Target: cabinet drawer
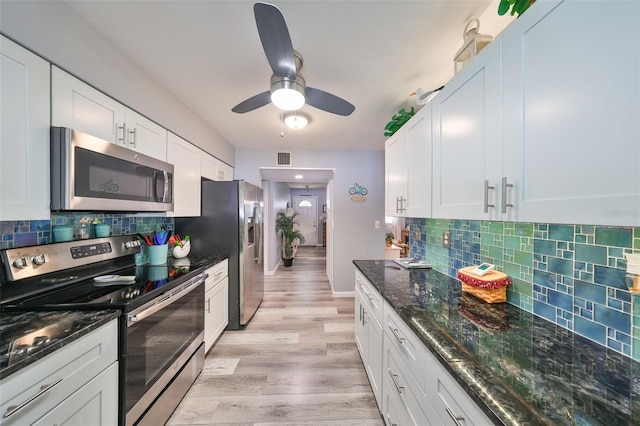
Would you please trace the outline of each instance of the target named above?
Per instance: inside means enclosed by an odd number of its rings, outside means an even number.
[[[424,345],[391,307],[387,306],[385,310],[385,318],[384,325],[385,333],[388,337],[390,347],[394,348],[397,354],[398,358],[402,360],[417,379],[418,384],[424,391],[425,385],[426,365],[425,358],[427,350]]]
[[[427,385],[426,394],[445,424],[455,425],[457,422],[466,426],[481,426],[493,423],[449,373],[431,353],[427,353],[427,360],[426,364],[430,372]]]
[[[407,414],[408,423],[419,426],[432,425],[441,425],[442,421],[439,417],[425,394],[418,384],[410,369],[406,365],[398,356],[398,354],[391,342],[392,337],[385,333],[384,341],[385,355],[383,367],[383,378],[384,386],[383,394],[391,393],[396,395],[401,403]]]
[[[205,292],[211,289],[223,279],[228,276],[228,260],[226,259],[207,269],[206,272],[209,276],[206,281],[205,286]]]
[[[369,305],[371,315],[376,319],[379,324],[383,324],[383,307],[384,303],[381,295],[375,288],[364,276],[359,270],[356,270],[356,277],[355,275],[356,283],[356,287],[364,297],[365,302]]]
[[[0,381],[0,386],[2,390],[2,402],[0,406],[1,419],[0,424],[5,425],[14,425],[29,424],[51,410],[117,360],[117,319],[111,322],[54,352],[31,365]],[[4,417],[9,412],[32,398],[34,399],[9,417]],[[48,387],[48,391],[42,392]]]

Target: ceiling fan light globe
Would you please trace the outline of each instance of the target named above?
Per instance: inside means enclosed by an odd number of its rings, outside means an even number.
[[[302,113],[289,113],[284,115],[284,121],[287,126],[293,129],[301,129],[307,126],[311,118],[307,115]]]
[[[274,105],[280,109],[287,111],[296,110],[301,108],[305,104],[305,100],[304,95],[297,91],[293,89],[289,88],[283,88],[275,90],[271,94],[271,100]]]
[[[281,77],[273,76],[271,82],[271,102],[277,107],[282,110],[289,111],[300,109],[305,103],[305,92],[304,79],[299,75],[294,79],[290,79],[286,77]]]

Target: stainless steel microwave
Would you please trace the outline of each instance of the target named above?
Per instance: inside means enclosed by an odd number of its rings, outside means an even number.
[[[115,211],[138,212],[161,212],[173,210],[173,165],[69,128],[51,127],[51,209],[55,211]]]

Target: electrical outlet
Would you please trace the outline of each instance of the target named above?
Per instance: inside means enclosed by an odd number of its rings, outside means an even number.
[[[443,248],[450,248],[450,233],[448,232],[443,232],[442,242]]]

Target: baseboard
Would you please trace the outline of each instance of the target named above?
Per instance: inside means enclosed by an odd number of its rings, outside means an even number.
[[[339,292],[333,291],[333,297],[336,298],[351,298],[355,297],[355,293],[354,291],[344,292]]]
[[[264,275],[269,276],[275,275],[279,267],[282,262],[282,260],[280,259],[273,270],[271,271],[268,270],[264,272]]]

